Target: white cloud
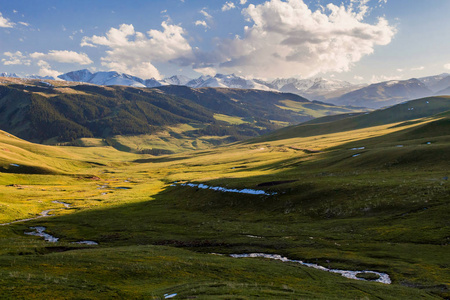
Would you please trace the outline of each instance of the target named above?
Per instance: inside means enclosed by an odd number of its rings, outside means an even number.
[[[112,28],[103,36],[82,37],[81,46],[88,46],[92,47],[103,46],[109,48],[106,52],[106,56],[102,57],[102,65],[107,67],[112,70],[131,74],[145,78],[149,78],[153,77],[157,79],[162,78],[158,71],[154,66],[152,62],[172,62],[177,60],[192,59],[192,49],[185,37],[185,31],[181,26],[169,24],[165,21],[161,25],[163,29],[162,31],[152,29],[148,31],[146,35],[140,32],[135,31],[133,25],[122,24],[119,28]]]
[[[398,67],[397,72],[403,72],[405,70],[401,68],[399,68]]]
[[[201,20],[197,20],[196,22],[195,20],[195,25],[198,26],[205,26],[203,27],[208,28],[208,26],[206,22],[207,21]]]
[[[247,0],[240,0],[240,4],[243,5],[245,5],[247,2]]]
[[[367,13],[366,0],[354,2],[347,6],[328,4],[325,10],[311,11],[302,0],[271,0],[259,5],[250,4],[243,12],[249,22],[253,23],[252,27],[245,26],[245,37],[222,41],[219,46],[215,56],[210,62],[221,61],[220,70],[228,73],[242,71],[243,75],[259,77],[285,77],[298,76],[309,77],[320,73],[348,71],[354,63],[358,62],[362,57],[373,53],[375,45],[385,45],[389,44],[396,31],[384,18],[380,17],[375,24],[364,23],[364,17]]]
[[[450,63],[446,64],[445,63],[444,68],[445,68],[450,70]]]
[[[36,52],[30,54],[30,58],[37,59],[44,60],[42,59],[54,61],[62,63],[74,63],[82,65],[87,65],[93,63],[91,59],[89,58],[87,54],[83,53],[78,53],[74,51],[62,50],[63,51],[55,50],[50,50],[47,54]]]
[[[2,16],[2,14],[0,11],[0,28],[11,28],[16,24],[12,22],[8,19]]]
[[[418,71],[423,70],[426,68],[424,66],[420,66],[420,67],[411,68],[411,71]]]
[[[227,2],[222,6],[221,10],[223,11],[227,11],[235,8],[236,7],[234,3],[230,1],[228,2]]]
[[[216,71],[214,68],[208,67],[205,67],[201,68],[196,68],[193,70],[204,75],[215,76],[217,72]]]
[[[58,78],[56,77],[62,74],[62,73],[52,69],[48,62],[47,62],[43,60],[39,60],[37,64],[40,68],[38,75],[43,76],[50,76],[56,78]]]
[[[206,19],[212,19],[212,17],[206,10],[206,8],[204,8],[199,11]]]
[[[4,56],[8,57],[3,59],[0,61],[5,65],[30,65],[31,63],[30,59],[29,59],[25,56],[19,51],[17,51],[13,53],[11,52],[4,52]]]
[[[377,83],[386,81],[399,80],[401,79],[401,76],[395,76],[381,75],[379,76],[373,75],[371,81],[373,83]]]
[[[17,22],[20,24],[24,26],[28,26],[26,27],[30,26],[30,24],[25,22]]]
[[[354,78],[355,80],[362,81],[364,80],[364,77],[355,75]]]
[[[195,25],[198,26],[202,26],[206,28],[206,29],[210,27],[210,25],[213,21],[213,17],[206,11],[206,8],[204,8],[199,11],[200,15],[201,13],[205,18],[207,20],[199,20],[195,21]]]
[[[13,12],[14,14],[18,13],[18,11],[14,9],[13,8]]]

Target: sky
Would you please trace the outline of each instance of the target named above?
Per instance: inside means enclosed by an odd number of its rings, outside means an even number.
[[[0,0],[0,72],[16,73],[22,76],[30,75],[53,76],[80,69],[94,71],[118,71],[146,79],[153,78],[160,79],[174,75],[184,75],[191,78],[219,73],[269,80],[277,78],[303,78],[320,77],[364,83],[421,77],[450,72],[450,0],[192,0],[141,0],[127,1],[79,0],[75,1],[55,0]]]

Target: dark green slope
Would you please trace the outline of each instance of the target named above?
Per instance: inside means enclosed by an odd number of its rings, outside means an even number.
[[[311,119],[311,116],[304,115],[282,109],[276,106],[281,100],[289,100],[301,103],[310,103],[310,101],[300,96],[287,93],[272,92],[256,90],[229,89],[225,88],[204,88],[194,89],[182,86],[166,86],[157,88],[165,93],[188,99],[218,113],[237,116],[247,118],[257,117],[267,119],[295,123],[302,122]]]
[[[71,85],[64,83],[43,84],[39,81],[25,81],[21,84],[17,82],[10,84],[3,82],[0,86],[0,128],[27,140],[38,142],[61,142],[72,141],[82,137],[107,138],[116,135],[128,135],[151,134],[167,126],[182,124],[197,124],[201,129],[192,131],[191,135],[231,136],[231,141],[254,137],[281,127],[278,122],[293,124],[312,119],[315,109],[322,114],[338,111],[352,111],[348,109],[317,104],[312,108],[306,106],[312,102],[296,95],[263,91],[213,88],[193,89],[185,87],[171,86],[152,89],[120,86]],[[245,118],[245,124],[231,124],[216,119],[214,114],[221,114],[233,117]],[[286,109],[280,101],[291,101],[304,104],[307,112]]]
[[[258,140],[268,141],[298,137],[302,137],[325,134],[347,131],[364,128],[412,120],[430,116],[450,110],[450,96],[441,96],[439,97],[432,97],[419,99],[396,105],[386,109],[374,111],[369,113],[357,114],[348,114],[337,116],[320,118],[295,126],[287,127],[279,130],[271,134],[262,137]]]
[[[65,93],[55,89],[33,86],[11,85],[0,87],[0,113],[1,117],[0,124],[1,128],[27,140],[42,141],[56,137],[60,141],[69,141],[81,137],[105,137],[120,134],[133,134],[152,133],[160,126],[192,122],[206,123],[215,121],[212,112],[190,101],[163,94],[157,91],[132,89],[120,87],[108,88],[89,86],[77,86],[73,88],[77,93]]]

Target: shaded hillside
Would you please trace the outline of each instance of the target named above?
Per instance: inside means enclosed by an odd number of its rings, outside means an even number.
[[[0,128],[27,140],[51,143],[72,141],[84,137],[107,138],[118,135],[129,135],[152,134],[168,126],[174,126],[182,124],[197,124],[198,129],[188,133],[192,135],[231,136],[229,142],[256,136],[278,128],[282,125],[294,124],[327,114],[352,111],[351,109],[331,106],[324,104],[313,103],[297,95],[251,90],[225,89],[214,88],[194,89],[184,87],[170,86],[157,89],[137,88],[122,86],[66,85],[60,82],[50,82],[35,80],[17,80],[0,84]],[[237,118],[244,119],[238,124],[227,122],[227,118]],[[290,109],[283,101],[304,106]]]
[[[191,122],[213,122],[214,118],[211,112],[196,104],[183,99],[179,99],[154,91],[138,94],[142,91],[117,87],[113,88],[108,88],[93,86],[77,86],[66,90],[34,86],[11,85],[0,87],[0,113],[2,117],[0,123],[1,128],[23,138],[41,142],[55,137],[59,141],[68,141],[83,137],[105,137],[118,134],[137,134],[154,132],[158,126]]]
[[[295,126],[284,128],[261,138],[263,140],[271,140],[284,139],[296,137],[302,137],[332,133],[346,131],[399,122],[412,120],[430,116],[450,110],[450,96],[443,96],[439,97],[432,97],[415,100],[400,104],[386,109],[374,111],[369,113],[358,114],[352,115],[348,114],[342,115],[342,120],[337,117],[327,117],[321,118]]]

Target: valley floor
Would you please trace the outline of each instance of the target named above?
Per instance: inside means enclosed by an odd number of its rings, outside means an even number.
[[[448,176],[450,137],[445,126],[441,134],[426,136],[416,130],[442,119],[423,119],[415,123],[387,125],[338,133],[264,141],[257,140],[214,149],[158,157],[121,152],[109,147],[52,147],[32,144],[2,133],[0,139],[1,161],[9,161],[0,177],[0,299],[108,299],[112,298],[147,299],[432,299],[449,298],[450,270],[448,255],[449,227],[449,187]],[[298,260],[331,269],[374,272],[366,274],[368,281],[353,279],[288,260]],[[263,253],[288,258],[283,261],[261,257],[235,258],[229,254]],[[38,226],[45,227],[45,232],[59,240],[48,242],[43,237],[24,234]],[[369,281],[378,279],[375,272],[389,275],[391,284]],[[99,244],[77,243],[81,241],[92,241]],[[229,192],[244,189],[248,192]]]

